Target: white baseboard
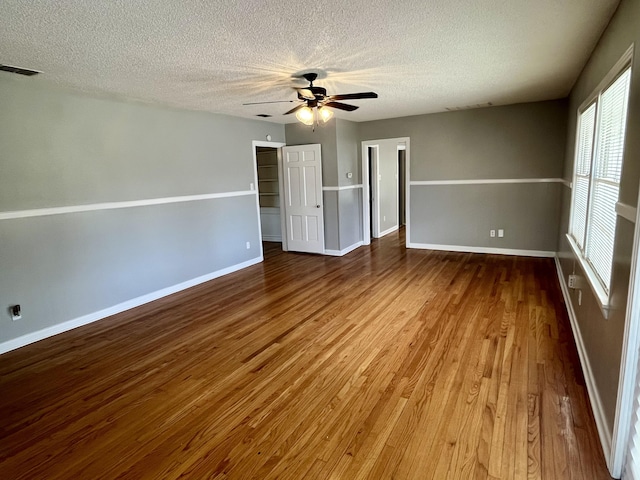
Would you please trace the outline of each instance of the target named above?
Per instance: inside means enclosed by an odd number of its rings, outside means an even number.
[[[561,265],[558,257],[556,255],[555,260],[558,278],[566,306],[582,368],[589,397],[601,444],[609,470],[611,470],[610,465],[612,439],[608,423],[606,419],[589,360],[583,341],[576,314],[569,294],[569,290],[565,280]]]
[[[400,226],[396,225],[392,227],[382,232],[381,231],[378,237],[375,238],[380,238],[385,236],[386,235],[396,231],[400,228],[398,227]]]
[[[263,255],[253,259],[192,279],[127,301],[65,322],[0,343],[0,354],[2,354],[41,340],[105,318],[139,306],[197,285],[251,266],[263,261]]]
[[[262,236],[262,240],[264,241],[275,242],[282,242],[282,236],[280,235],[267,235],[263,234]]]
[[[334,256],[343,256],[363,245],[363,244],[362,240],[342,250],[329,250],[325,249],[325,255]]]
[[[518,256],[553,258],[555,257],[555,252],[551,251],[526,250],[486,247],[463,246],[455,245],[426,244],[420,243],[408,243],[407,248],[423,249],[445,251],[469,253],[475,253],[494,254]]]

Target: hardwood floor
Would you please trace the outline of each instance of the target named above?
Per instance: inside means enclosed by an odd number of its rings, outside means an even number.
[[[400,232],[339,258],[279,252],[279,244],[266,244],[266,262],[124,313],[0,356],[0,479],[202,479],[608,479],[552,259],[405,250]]]

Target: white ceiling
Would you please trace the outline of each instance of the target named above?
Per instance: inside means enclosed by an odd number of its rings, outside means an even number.
[[[361,121],[443,111],[449,108],[491,103],[497,105],[566,97],[620,0],[262,0],[0,0],[0,63],[41,70],[46,73],[23,81],[44,82],[96,94],[251,118],[260,113],[275,115],[268,121],[293,122],[296,117],[280,115],[294,106],[286,103],[243,107],[244,102],[295,99],[294,85],[304,85],[291,76],[308,70],[321,73],[316,85],[327,87],[329,94],[375,90],[380,98],[347,102],[361,106],[356,112],[337,112],[338,117]]]

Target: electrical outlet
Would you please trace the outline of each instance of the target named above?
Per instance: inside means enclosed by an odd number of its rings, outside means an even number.
[[[581,276],[574,274],[572,274],[568,276],[568,287],[571,289],[580,289],[582,288],[584,284],[582,278],[584,277],[579,277]]]
[[[499,238],[503,238],[504,236],[504,231],[503,229],[499,229],[498,232],[498,236]]]
[[[246,244],[246,249],[250,249],[251,247],[251,245],[249,241],[247,241]]]
[[[490,237],[495,238],[496,236],[496,230],[492,229],[491,231],[490,229]]]

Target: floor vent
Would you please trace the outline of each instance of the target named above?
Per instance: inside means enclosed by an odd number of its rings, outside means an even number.
[[[0,71],[3,71],[17,74],[25,76],[33,76],[42,73],[42,72],[34,70],[26,69],[14,66],[0,64]]]

